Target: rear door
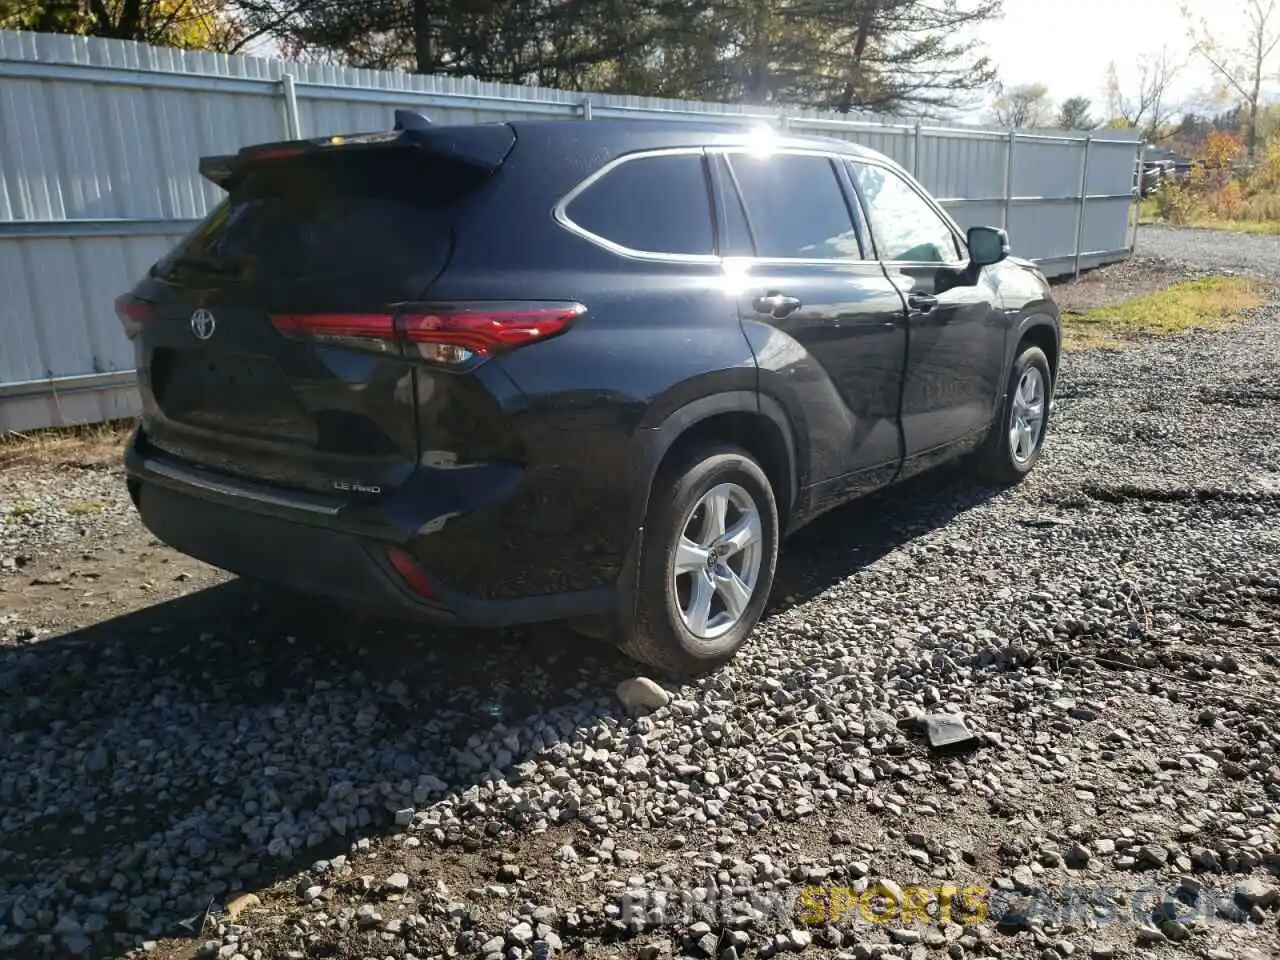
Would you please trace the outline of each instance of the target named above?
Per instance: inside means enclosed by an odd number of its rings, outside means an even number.
[[[378,146],[315,151],[256,159],[230,186],[229,195],[191,235],[157,265],[140,292],[154,304],[153,317],[140,334],[146,433],[153,445],[195,463],[275,483],[327,492],[379,493],[402,482],[417,466],[421,444],[413,366],[393,340],[393,305],[420,298],[449,262],[454,218],[469,196],[485,187],[488,167],[416,147]],[[446,388],[450,416],[464,422],[482,422],[493,400],[469,376],[458,376]]]
[[[997,291],[983,270],[973,282],[961,239],[917,187],[890,167],[858,159],[848,163],[868,215],[877,250],[889,276],[905,294],[908,311],[908,351],[902,402],[902,426],[907,460],[914,460],[911,469],[922,469],[950,455],[952,446],[988,428],[1002,384],[1007,323]]]
[[[898,470],[901,457],[898,411],[906,344],[905,319],[901,297],[876,260],[864,248],[865,229],[848,201],[839,158],[816,152],[729,152],[725,154],[728,203],[724,217],[731,238],[737,221],[749,235],[750,257],[742,261],[740,310],[767,383],[793,394],[806,420],[809,444],[814,456],[812,483],[850,477],[835,496],[840,497],[887,483]],[[751,332],[763,324],[802,347],[802,352],[767,347],[768,339]]]

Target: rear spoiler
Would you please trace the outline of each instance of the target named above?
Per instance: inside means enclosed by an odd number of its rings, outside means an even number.
[[[272,142],[248,146],[233,154],[201,157],[199,161],[199,171],[203,178],[229,191],[251,166],[271,160],[325,154],[335,151],[404,148],[417,149],[492,173],[502,165],[515,142],[515,130],[507,123],[491,123],[460,126],[434,126],[428,118],[412,111],[396,110],[394,131]]]

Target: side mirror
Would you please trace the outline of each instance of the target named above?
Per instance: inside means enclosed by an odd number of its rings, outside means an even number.
[[[976,267],[985,267],[1003,261],[1010,253],[1008,235],[1003,229],[981,226],[968,228],[967,235],[967,244],[971,262]]]

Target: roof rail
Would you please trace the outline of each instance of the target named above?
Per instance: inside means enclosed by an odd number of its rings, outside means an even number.
[[[406,109],[396,109],[394,130],[417,131],[424,130],[432,125],[431,119],[418,111]]]

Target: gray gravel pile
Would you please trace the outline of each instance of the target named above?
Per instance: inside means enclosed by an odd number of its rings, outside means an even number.
[[[1138,946],[1221,958],[1277,955],[1280,855],[1279,663],[1280,627],[1280,314],[1270,306],[1233,331],[1068,358],[1045,462],[1020,489],[995,493],[955,476],[930,477],[827,516],[787,547],[774,610],[739,659],[712,678],[676,689],[644,681],[617,688],[633,671],[624,660],[552,627],[493,637],[407,630],[288,607],[235,582],[0,656],[0,951],[110,955],[156,938],[208,957],[669,956],[733,958],[793,953],[850,957],[1109,957]],[[993,923],[932,907],[932,923],[869,922],[856,906],[837,924],[803,924],[814,886],[838,887],[845,898],[921,884],[989,887]],[[958,717],[974,738],[950,754],[929,749],[924,717]],[[1090,893],[1068,917],[1036,894],[1088,887]],[[228,906],[238,890],[257,891],[252,907]]]
[[[1157,256],[1220,272],[1232,271],[1273,279],[1280,276],[1280,235],[1225,234],[1219,231],[1186,229],[1144,225],[1139,228],[1137,251],[1139,255]]]
[[[0,471],[0,579],[17,574],[37,559],[52,552],[69,550],[77,544],[91,545],[107,534],[126,528],[133,523],[128,511],[129,500],[123,485],[112,472],[100,469],[71,469],[56,472],[23,470]]]

